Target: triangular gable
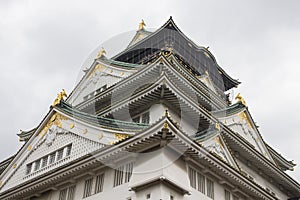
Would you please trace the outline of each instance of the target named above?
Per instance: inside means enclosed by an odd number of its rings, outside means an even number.
[[[113,85],[123,79],[127,77],[136,71],[136,69],[128,67],[124,67],[115,65],[113,66],[105,57],[100,59],[95,60],[78,85],[74,89],[66,101],[73,105],[77,105],[82,102],[95,97],[97,95]]]
[[[229,150],[220,133],[216,132],[214,133],[208,133],[208,135],[206,136],[202,136],[202,139],[196,141],[208,150],[217,157],[238,170],[239,168],[234,158],[231,154]]]
[[[214,85],[208,73],[207,74],[200,76],[199,79],[210,89],[215,93],[217,93]]]
[[[143,29],[142,30],[138,30],[133,38],[130,42],[127,48],[135,44],[145,38],[151,34],[153,33],[148,31],[147,31]]]
[[[259,152],[274,163],[274,161],[269,151],[266,146],[266,145],[255,124],[247,107],[243,106],[240,109],[240,107],[234,111],[229,109],[224,111],[222,116],[219,117],[219,120],[224,124],[237,133],[248,142]]]
[[[0,188],[0,193],[21,183],[26,182],[43,174],[44,173],[66,164],[102,148],[107,145],[110,145],[117,141],[129,136],[122,131],[101,128],[83,121],[73,118],[73,116],[67,115],[57,108],[52,108],[39,126],[36,131],[24,145],[0,176],[1,183]],[[53,157],[54,154],[54,161],[50,161]]]

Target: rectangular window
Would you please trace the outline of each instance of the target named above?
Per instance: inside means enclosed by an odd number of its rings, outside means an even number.
[[[85,182],[84,189],[83,198],[91,196],[92,192],[92,183],[93,179],[91,177],[89,180],[88,178]]]
[[[190,185],[191,187],[196,189],[196,172],[193,168],[189,168],[189,173]]]
[[[71,152],[72,144],[69,145],[64,147],[60,149],[55,152],[53,152],[50,154],[34,161],[31,163],[27,164],[25,174],[27,175],[31,173],[47,166],[52,164],[56,161],[58,161],[62,159],[63,157],[68,156],[72,153]]]
[[[198,185],[198,191],[199,191],[204,194],[205,194],[205,176],[199,173],[197,173]]]
[[[66,156],[68,156],[72,153],[71,152],[72,145],[68,145],[66,148]]]
[[[231,194],[228,190],[225,190],[225,200],[230,200]]]
[[[103,191],[104,179],[104,174],[101,174],[96,176],[95,190],[95,194],[98,193],[99,193]]]
[[[37,171],[40,167],[41,160],[40,159],[36,161],[35,160],[34,171]]]
[[[68,200],[66,199],[67,197],[67,188],[66,188],[62,190],[61,190],[59,194],[59,200]]]
[[[63,157],[63,149],[61,149],[57,151],[57,159],[56,160],[58,161],[62,159]]]
[[[127,163],[125,167],[125,183],[129,182],[132,174],[133,168],[133,163],[131,162],[132,163]]]
[[[49,165],[55,162],[55,157],[56,153],[54,152],[50,154],[49,157]]]
[[[122,166],[118,167],[116,170],[115,168],[114,181],[114,187],[118,186],[119,185],[123,184],[123,178],[124,166]]]
[[[45,167],[46,165],[47,167],[48,157],[49,156],[46,156],[42,158],[41,168]]]
[[[207,184],[207,196],[213,199],[214,199],[214,185],[213,181],[207,178],[206,180]]]
[[[26,174],[30,174],[32,170],[32,163],[30,163],[29,165],[28,163],[26,170]]]
[[[149,112],[147,112],[143,114],[142,117],[142,123],[147,124],[149,124],[150,119]]]
[[[132,175],[133,169],[133,164],[135,163],[131,162],[121,166],[116,169],[115,168],[114,179],[114,187],[115,187],[124,183],[125,183],[129,182]]]
[[[68,189],[68,191],[67,200],[74,200],[76,186],[74,184],[72,187],[71,185]]]

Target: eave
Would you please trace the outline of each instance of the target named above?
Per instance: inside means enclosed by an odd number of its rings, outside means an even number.
[[[0,163],[0,176],[1,174],[10,163],[14,158],[16,156],[14,155],[6,159],[1,162]]]
[[[167,58],[161,55],[154,62],[135,73],[123,80],[110,87],[101,93],[97,94],[94,98],[86,100],[86,101],[76,106],[78,109],[87,111],[89,106],[93,106],[97,105],[97,102],[109,101],[112,94],[121,94],[121,90],[124,94],[128,94],[132,88],[142,85],[148,82],[154,83],[160,74],[160,62],[163,62],[165,66],[167,71],[170,75],[175,77],[175,83],[179,86],[187,88],[191,88],[200,99],[205,103],[212,106],[212,109],[218,109],[223,108],[227,104],[219,96],[212,91],[198,79],[193,75],[189,73],[186,69],[182,68],[181,71],[178,71],[180,67],[176,67],[176,65],[181,65],[176,61],[170,62]],[[127,97],[126,95],[120,95],[119,101],[125,101]],[[177,77],[183,76],[183,80]],[[98,115],[101,112],[97,112]]]
[[[265,157],[260,153],[250,144],[247,141],[227,127],[221,124],[221,129],[224,134],[223,135],[225,139],[231,150],[238,153],[236,156],[241,156],[251,161],[252,165],[256,167],[260,171],[259,173],[265,174],[270,178],[269,182],[277,183],[282,190],[289,191],[291,194],[298,195],[300,194],[300,185],[293,179],[288,175],[279,169],[275,164]]]
[[[114,145],[105,147],[92,154],[95,156],[87,155],[76,160],[51,172],[46,173],[41,177],[36,177],[35,179],[20,185],[15,188],[12,188],[0,194],[1,199],[15,199],[22,196],[22,197],[34,194],[36,192],[40,191],[44,188],[50,190],[49,185],[55,186],[57,184],[63,179],[74,177],[75,174],[83,173],[98,166],[98,168],[102,165],[98,162],[107,163],[120,157],[128,156],[128,152],[142,152],[145,147],[152,143],[160,142],[163,137],[169,141],[167,144],[176,151],[182,153],[186,158],[190,157],[201,165],[206,165],[210,166],[214,173],[218,174],[217,176],[221,179],[225,178],[228,181],[233,185],[237,185],[243,192],[248,194],[256,199],[268,199],[272,200],[277,198],[272,196],[266,191],[258,185],[256,185],[227,164],[220,160],[198,144],[192,141],[187,135],[177,128],[176,124],[172,120],[167,117],[163,117],[161,120],[144,130],[136,136],[131,137]],[[164,137],[161,131],[167,131],[166,137]],[[237,187],[233,190],[239,190]]]
[[[292,162],[294,161],[289,161],[286,159],[280,154],[267,144],[266,145],[267,147],[271,154],[271,155],[275,161],[281,168],[283,170],[289,170],[293,171],[295,166],[296,166],[296,164]]]

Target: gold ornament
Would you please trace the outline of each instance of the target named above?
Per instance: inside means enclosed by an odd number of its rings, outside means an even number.
[[[143,30],[146,25],[143,19],[140,24],[139,25],[138,31],[139,30]]]
[[[104,48],[102,47],[100,51],[98,53],[96,57],[96,59],[102,58],[101,57],[106,55],[106,52]]]
[[[75,126],[73,122],[71,125],[70,123],[70,129],[73,129]]]
[[[240,93],[238,93],[238,95],[234,98],[239,102],[240,102],[245,106],[246,106],[246,102],[244,98],[242,97]]]
[[[67,120],[68,118],[58,113],[55,113],[50,119],[46,125],[44,126],[42,130],[39,134],[41,138],[45,135],[52,125],[56,125],[57,127],[62,128],[62,120]]]
[[[62,91],[58,94],[56,99],[54,100],[53,105],[54,106],[59,104],[61,100],[64,100],[64,97],[67,97],[67,95],[64,89],[62,89]]]
[[[114,138],[118,140],[119,141],[126,139],[128,136],[127,134],[114,133]]]

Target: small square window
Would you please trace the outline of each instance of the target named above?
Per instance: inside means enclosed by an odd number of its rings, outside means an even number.
[[[42,161],[41,168],[45,167],[47,165],[48,157],[49,156],[46,156],[42,158]]]
[[[37,171],[40,167],[41,160],[40,159],[36,161],[35,160],[34,171]]]
[[[49,164],[51,164],[55,162],[55,152],[54,152],[50,154],[49,157]]]
[[[61,149],[57,151],[57,161],[61,160],[63,157],[63,149]]]
[[[66,148],[66,156],[68,156],[72,153],[71,152],[72,145],[68,145]]]
[[[150,199],[151,198],[151,194],[147,194],[146,197],[146,199]]]
[[[26,174],[30,174],[32,170],[32,163],[30,163],[29,165],[28,163],[26,170]]]

